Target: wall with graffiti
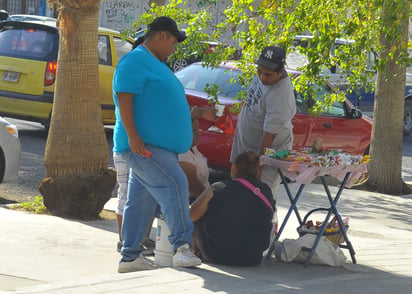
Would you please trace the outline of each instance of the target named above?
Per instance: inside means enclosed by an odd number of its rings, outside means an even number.
[[[149,9],[149,0],[107,0],[101,2],[101,6],[99,16],[99,26],[105,27],[121,31],[127,28],[130,28],[133,22],[137,20],[140,14],[142,14]]]
[[[132,23],[138,20],[139,16],[140,15],[149,10],[151,4],[155,3],[159,5],[164,5],[167,0],[107,0],[100,3],[101,6],[99,14],[99,26],[105,27],[121,31],[127,28],[130,28]],[[222,15],[216,12],[219,11],[223,11],[227,6],[231,5],[232,1],[226,0],[219,0],[215,2],[208,0],[199,0],[197,1],[188,1],[187,8],[188,8],[195,13],[206,6],[210,6],[210,2],[214,2],[214,7],[209,12],[213,13],[214,17],[213,22],[216,23],[222,21]]]

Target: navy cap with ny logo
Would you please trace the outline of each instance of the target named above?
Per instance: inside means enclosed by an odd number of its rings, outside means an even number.
[[[283,68],[283,67],[285,63],[286,53],[281,47],[275,46],[268,46],[263,49],[261,53],[259,58],[257,59],[255,63],[259,65],[261,65],[272,70],[277,70]]]

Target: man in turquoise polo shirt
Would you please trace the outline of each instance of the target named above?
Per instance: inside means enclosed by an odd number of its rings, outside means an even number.
[[[116,109],[116,121],[113,138],[114,144],[113,151],[120,154],[131,170],[129,178],[127,201],[123,213],[122,236],[123,243],[118,271],[122,273],[157,268],[141,256],[142,248],[141,243],[145,238],[158,204],[171,232],[169,240],[176,252],[173,258],[173,266],[193,266],[200,265],[202,261],[191,252],[193,226],[189,213],[189,199],[187,179],[179,164],[177,154],[186,152],[192,144],[192,131],[190,110],[185,95],[184,88],[164,61],[175,51],[175,43],[183,41],[186,37],[183,31],[179,31],[173,19],[163,16],[155,19],[149,26],[143,44],[123,57],[117,66],[113,81],[113,97]]]

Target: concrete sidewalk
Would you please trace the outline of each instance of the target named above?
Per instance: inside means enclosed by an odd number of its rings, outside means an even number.
[[[85,221],[65,219],[53,216],[29,214],[0,207],[1,236],[0,241],[0,293],[180,293],[184,292],[197,293],[303,293],[307,294],[332,293],[412,293],[412,195],[397,197],[356,190],[346,189],[338,205],[341,215],[351,217],[348,235],[356,252],[357,264],[352,264],[348,250],[342,249],[348,258],[346,265],[339,268],[315,265],[307,267],[297,263],[283,263],[275,261],[266,261],[256,267],[234,267],[203,264],[197,268],[163,268],[156,270],[122,274],[117,274],[117,267],[120,256],[116,251],[117,233],[117,225],[114,219],[107,220]],[[298,206],[302,216],[308,211],[328,203],[322,185],[312,184],[307,186]],[[283,219],[289,204],[284,189],[280,186],[278,200],[279,220]],[[296,231],[297,221],[293,213],[282,238],[298,238]],[[113,210],[116,204],[116,199],[111,199],[106,205],[106,209]],[[332,193],[336,192],[336,187],[330,187]],[[297,185],[292,185],[292,190],[296,191]]]

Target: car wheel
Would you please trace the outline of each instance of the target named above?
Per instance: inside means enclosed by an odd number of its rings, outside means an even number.
[[[187,66],[188,64],[189,66],[189,62],[185,59],[181,58],[183,59],[177,59],[173,62],[172,69],[175,72]]]
[[[412,100],[407,100],[405,101],[404,118],[404,123],[403,134],[406,136],[411,134],[412,132]]]
[[[5,171],[5,158],[2,150],[0,148],[0,183],[2,183]]]
[[[47,134],[49,131],[51,120],[51,114],[50,112],[49,118],[47,120],[43,120],[41,123],[44,127]]]

